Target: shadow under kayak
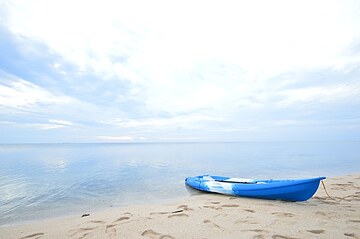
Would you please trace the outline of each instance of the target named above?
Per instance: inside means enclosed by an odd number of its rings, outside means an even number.
[[[185,183],[189,186],[198,190],[217,193],[237,196],[267,199],[291,201],[305,201],[312,197],[318,189],[320,181],[327,177],[322,177],[306,179],[280,180],[268,180],[246,179],[217,176],[203,175],[204,176],[189,177],[185,179]]]

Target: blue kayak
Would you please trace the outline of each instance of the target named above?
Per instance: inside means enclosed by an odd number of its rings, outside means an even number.
[[[234,178],[218,176],[202,175],[204,176],[189,177],[185,179],[185,183],[191,187],[203,191],[238,196],[265,199],[292,201],[306,201],[314,195],[318,188],[320,181],[327,177],[322,177],[306,179],[280,180],[262,180],[252,179]]]

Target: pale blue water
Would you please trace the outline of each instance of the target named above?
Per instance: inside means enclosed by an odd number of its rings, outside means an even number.
[[[185,177],[203,174],[223,175],[236,177],[261,178],[294,178],[343,175],[360,171],[360,142],[328,142],[286,143],[282,142],[270,143],[169,143],[127,144],[48,144],[26,145],[0,145],[0,225],[16,223],[32,220],[69,214],[81,214],[112,207],[135,204],[153,203],[190,195],[184,184]]]

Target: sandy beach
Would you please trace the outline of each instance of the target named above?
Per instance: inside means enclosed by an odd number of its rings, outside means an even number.
[[[328,192],[332,198],[328,198],[321,184],[315,196],[306,202],[291,202],[251,199],[206,193],[199,195],[178,199],[170,203],[158,205],[146,205],[115,208],[99,212],[83,212],[88,216],[78,215],[50,219],[43,221],[21,225],[7,226],[0,227],[0,239],[8,239],[79,238],[145,238],[155,239],[186,238],[270,238],[279,239],[302,238],[360,238],[360,174],[346,176],[329,178],[324,181]]]

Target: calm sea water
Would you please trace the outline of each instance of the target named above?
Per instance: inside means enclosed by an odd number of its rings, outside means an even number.
[[[260,143],[169,143],[127,144],[47,144],[25,145],[0,145],[0,225],[10,224],[69,214],[84,213],[107,208],[134,204],[153,203],[185,196],[191,194],[184,184],[184,177],[206,174],[223,175],[237,177],[260,178],[293,178],[342,175],[360,171],[360,142],[350,142],[268,143]]]

